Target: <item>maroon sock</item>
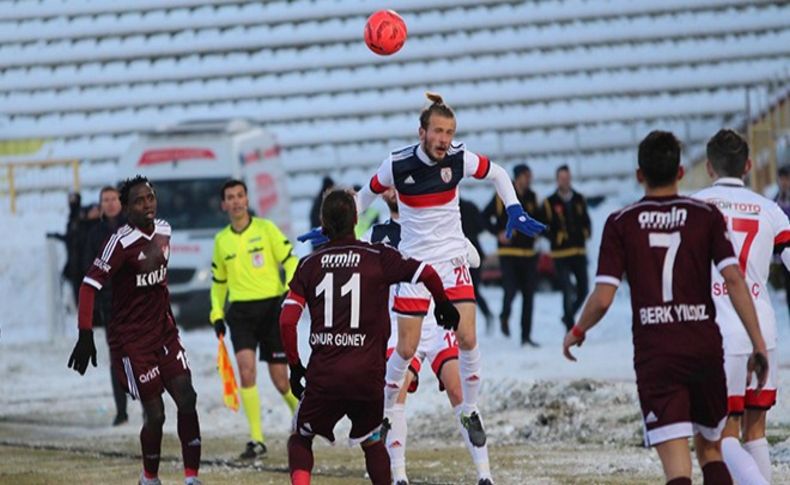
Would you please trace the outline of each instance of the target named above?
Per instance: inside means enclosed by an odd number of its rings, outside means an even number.
[[[686,477],[678,477],[680,478],[675,478],[667,482],[666,485],[692,485],[692,482],[690,478]]]
[[[140,437],[143,459],[143,466],[144,470],[149,477],[156,477],[158,474],[162,437],[162,427],[154,427],[151,429],[144,425],[141,430]]]
[[[383,442],[380,439],[371,445],[362,447],[365,455],[366,468],[371,480],[374,485],[388,485],[392,483],[389,455]]]
[[[185,473],[186,476],[196,476],[199,468],[201,453],[201,447],[200,430],[197,412],[185,413],[178,412],[177,424],[178,434],[182,448],[182,455]]]
[[[288,441],[288,458],[289,468],[292,478],[295,472],[299,471],[311,473],[314,463],[314,459],[312,449],[312,439],[307,438],[297,434],[292,434]]]
[[[703,482],[706,485],[732,485],[733,483],[731,476],[724,462],[720,461],[708,462],[703,468],[702,466]]]

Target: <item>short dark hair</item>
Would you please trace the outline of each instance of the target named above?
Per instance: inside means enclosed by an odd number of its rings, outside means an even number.
[[[420,125],[422,129],[427,130],[430,122],[430,117],[434,114],[448,118],[455,119],[455,114],[451,107],[445,103],[442,97],[438,94],[430,92],[426,92],[425,95],[431,103],[430,105],[422,110],[420,114]]]
[[[567,164],[563,164],[558,167],[555,172],[555,178],[560,172],[565,171],[570,172],[569,166]]]
[[[661,187],[669,185],[676,180],[680,164],[680,158],[681,148],[680,143],[673,133],[659,130],[653,130],[639,143],[638,154],[638,165],[644,176],[649,187]]]
[[[737,177],[739,178],[743,176],[749,155],[749,148],[747,143],[742,137],[732,130],[728,129],[722,129],[715,134],[708,142],[706,147],[707,157],[716,173],[721,176]]]
[[[356,204],[354,198],[348,191],[341,189],[333,189],[323,198],[321,209],[321,222],[324,234],[331,240],[346,236],[355,236],[354,229],[356,222]]]
[[[246,184],[242,181],[238,179],[229,179],[223,183],[220,194],[221,200],[225,200],[225,193],[226,189],[238,186],[242,186],[246,195],[248,192]]]
[[[120,195],[118,188],[108,185],[102,187],[99,194],[99,202],[100,204],[104,194],[104,193],[109,192],[115,192]]]
[[[778,177],[783,177],[790,176],[790,165],[786,164],[778,168],[777,173]]]
[[[134,187],[138,185],[145,184],[151,185],[147,177],[138,174],[132,178],[128,178],[121,182],[119,192],[119,196],[122,207],[127,207],[129,200],[129,196],[130,190]]]

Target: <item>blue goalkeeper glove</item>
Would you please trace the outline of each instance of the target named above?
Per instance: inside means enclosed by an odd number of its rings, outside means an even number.
[[[322,245],[330,241],[322,232],[322,227],[319,226],[310,230],[310,231],[297,237],[297,240],[301,242],[311,242],[314,247]]]
[[[512,236],[514,230],[522,233],[528,236],[534,237],[543,232],[546,228],[546,226],[529,216],[522,208],[520,204],[514,204],[507,207],[508,221],[506,227],[506,237],[509,238]]]

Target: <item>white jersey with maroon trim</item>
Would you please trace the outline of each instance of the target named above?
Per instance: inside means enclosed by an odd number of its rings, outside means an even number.
[[[459,204],[458,185],[464,177],[487,178],[491,165],[487,157],[467,151],[463,143],[453,142],[441,163],[431,160],[419,144],[408,146],[393,152],[384,161],[370,182],[371,192],[378,194],[393,186],[397,190],[402,236],[399,248],[405,255],[428,262],[446,261],[458,257],[465,257],[467,251],[464,235],[462,231]]]
[[[694,197],[708,202],[718,207],[725,217],[730,237],[756,308],[762,334],[768,349],[776,348],[776,320],[767,289],[767,281],[774,247],[790,243],[790,221],[776,203],[746,188],[742,180],[735,178],[720,178],[712,186],[697,193]],[[712,273],[712,292],[717,318],[723,336],[725,352],[729,354],[751,353],[752,345],[747,333],[730,300],[724,279],[714,267]]]

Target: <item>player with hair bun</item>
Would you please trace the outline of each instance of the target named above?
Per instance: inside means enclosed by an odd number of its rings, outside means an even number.
[[[492,181],[500,198],[505,202],[508,215],[507,232],[517,231],[533,236],[543,231],[545,226],[529,217],[523,210],[515,192],[512,181],[505,170],[482,155],[469,151],[464,144],[453,140],[456,130],[455,112],[437,93],[425,93],[430,104],[420,112],[419,143],[400,148],[389,154],[370,181],[357,195],[357,211],[362,212],[389,187],[396,188],[402,231],[400,249],[405,255],[431,263],[441,277],[450,299],[456,306],[461,316],[456,332],[459,348],[459,362],[463,396],[460,418],[471,442],[479,448],[486,444],[486,436],[477,403],[481,377],[480,353],[476,336],[476,312],[475,295],[468,267],[466,240],[462,231],[459,204],[459,184],[464,177]],[[404,283],[398,286],[393,308],[398,315],[398,341],[396,350],[388,360],[385,393],[385,410],[390,411],[403,385],[409,363],[414,356],[420,340],[422,324],[431,302],[431,296],[424,285]],[[300,239],[315,239],[322,236],[315,229]]]

